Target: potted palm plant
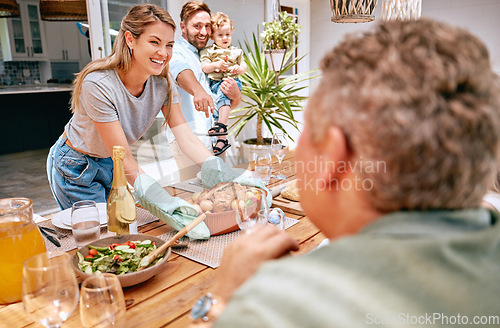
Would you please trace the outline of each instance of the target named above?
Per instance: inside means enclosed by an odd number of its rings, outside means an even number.
[[[276,71],[281,71],[284,60],[285,53],[290,49],[294,47],[297,41],[298,35],[300,34],[301,26],[295,22],[295,18],[282,11],[278,18],[270,22],[263,23],[265,28],[261,35],[263,44],[265,48],[266,57],[271,70]]]
[[[246,40],[243,57],[248,68],[245,74],[239,77],[243,83],[242,92],[242,101],[245,106],[235,109],[231,112],[233,121],[231,128],[237,137],[250,120],[256,119],[256,138],[244,140],[243,149],[247,145],[263,146],[268,151],[271,140],[263,138],[263,126],[265,125],[271,134],[277,130],[289,135],[282,124],[287,123],[299,131],[298,122],[293,113],[303,110],[303,103],[307,97],[300,96],[299,92],[308,87],[299,85],[302,82],[313,78],[312,71],[290,75],[275,80],[275,73],[280,77],[282,73],[288,71],[305,57],[303,56],[291,58],[296,46],[295,44],[284,56],[286,65],[278,72],[271,71],[265,58],[264,51],[259,43],[255,34],[253,34],[253,39],[251,43]]]

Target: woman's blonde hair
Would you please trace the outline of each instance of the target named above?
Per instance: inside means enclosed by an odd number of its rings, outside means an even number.
[[[71,102],[71,110],[73,113],[81,107],[80,98],[83,80],[89,73],[100,70],[117,69],[127,72],[131,68],[132,62],[132,55],[125,39],[125,32],[129,31],[135,39],[139,38],[149,24],[156,22],[163,22],[172,26],[175,31],[176,25],[169,13],[164,9],[159,6],[152,4],[141,4],[131,8],[127,14],[122,20],[119,32],[115,40],[112,52],[109,56],[90,62],[76,77],[73,83],[74,87]],[[160,75],[168,80],[168,93],[169,97],[167,109],[169,113],[172,103],[172,94],[171,81],[169,77],[169,65],[166,64]]]

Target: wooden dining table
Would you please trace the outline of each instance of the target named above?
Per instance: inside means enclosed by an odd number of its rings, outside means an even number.
[[[191,323],[190,312],[193,305],[201,296],[210,291],[217,269],[177,254],[171,253],[164,271],[150,279],[138,285],[124,288],[124,293],[127,310],[126,327],[186,327]],[[277,198],[273,203],[273,207],[281,207],[288,218],[295,219],[299,221],[285,231],[300,242],[300,249],[289,256],[295,256],[307,253],[319,245],[326,238],[310,221],[301,211],[297,203]],[[35,323],[26,316],[21,302],[6,305],[0,305],[0,327],[42,327],[37,323]],[[268,188],[272,189],[295,179],[295,155],[292,150],[283,160],[282,171],[288,178],[284,180],[271,179]],[[155,236],[174,231],[173,229],[158,219],[152,222],[139,227],[139,233]],[[77,307],[67,320],[63,323],[62,327],[81,327],[79,312]],[[190,198],[192,193],[172,187],[164,188],[172,195],[186,199]],[[253,162],[238,166],[253,171]],[[273,164],[273,170],[278,169],[278,163],[276,159]],[[67,253],[74,254],[77,249],[73,249]]]

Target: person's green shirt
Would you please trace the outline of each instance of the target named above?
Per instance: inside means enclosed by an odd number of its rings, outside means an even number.
[[[301,256],[289,257],[267,263],[233,295],[224,312],[216,322],[215,327],[301,327],[349,327],[432,327],[437,326],[500,327],[500,225],[498,217],[483,208],[457,211],[400,212],[387,215],[374,222],[358,234],[333,241],[328,245]]]

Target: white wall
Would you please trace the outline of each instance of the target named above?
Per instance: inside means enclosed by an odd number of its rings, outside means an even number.
[[[253,32],[257,32],[258,27],[262,32],[262,23],[264,20],[264,0],[208,0],[206,1],[212,13],[219,12],[225,12],[234,21],[235,29],[232,36],[234,45],[238,47],[238,40],[243,44],[246,35],[250,40]],[[176,31],[176,36],[180,36],[180,19],[179,14],[184,3],[188,2],[188,0],[169,0],[167,9],[176,23],[178,27]]]
[[[500,75],[500,36],[499,32],[500,28],[500,0],[422,0],[422,17],[427,17],[465,28],[483,40],[490,52],[491,61],[496,72]],[[331,12],[329,2],[324,0],[311,0],[311,67],[315,68],[319,67],[320,60],[328,50],[332,48],[342,40],[346,34],[371,29],[380,18],[381,4],[383,0],[379,0],[376,11],[376,18],[375,22],[356,24],[340,24],[331,22]]]

